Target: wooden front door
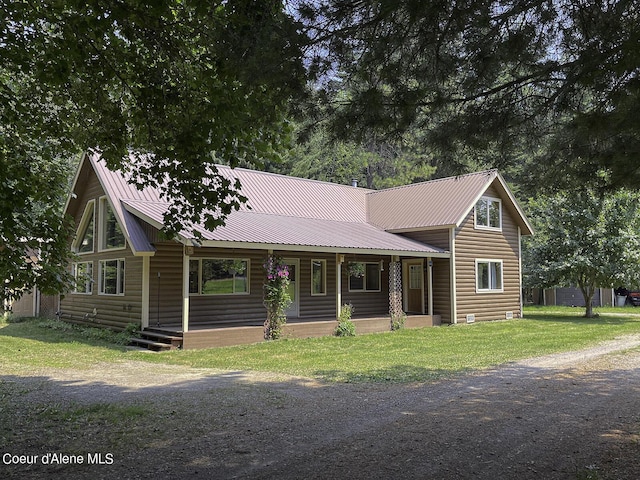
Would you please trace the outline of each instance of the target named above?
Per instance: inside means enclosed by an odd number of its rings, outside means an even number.
[[[403,263],[403,280],[404,302],[404,309],[406,313],[413,313],[424,314],[424,262],[421,260],[405,260]]]
[[[288,292],[291,300],[291,303],[285,312],[288,318],[299,317],[299,285],[298,281],[299,271],[299,259],[284,259],[284,263],[288,266],[290,283],[289,284]]]

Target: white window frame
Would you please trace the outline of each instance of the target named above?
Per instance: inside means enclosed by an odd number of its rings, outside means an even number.
[[[382,270],[380,262],[348,262],[351,263],[361,263],[365,265],[365,272],[363,278],[363,289],[352,289],[351,282],[351,275],[348,274],[348,270],[347,268],[348,280],[347,278],[349,292],[359,292],[364,293],[377,292],[381,292],[382,288]],[[378,268],[378,289],[374,290],[367,289],[367,265],[376,265]]]
[[[96,233],[95,210],[95,200],[88,201],[77,229],[75,238],[72,244],[72,251],[79,255],[86,255],[94,253],[96,248]],[[85,231],[92,220],[93,220],[93,230],[92,234],[93,244],[91,251],[84,252],[80,252],[80,245],[84,238]]]
[[[251,282],[250,280],[251,262],[249,258],[211,257],[204,257],[200,258],[191,258],[189,262],[198,262],[198,281],[197,285],[198,287],[197,292],[188,291],[190,296],[203,296],[207,297],[212,296],[236,296],[249,295]],[[235,274],[234,277],[234,281],[232,284],[234,288],[234,292],[226,293],[228,292],[220,293],[202,293],[203,281],[202,277],[203,271],[202,266],[202,262],[207,260],[228,261],[242,261],[246,263],[246,281],[247,291],[235,292]]]
[[[326,259],[311,259],[311,296],[327,296],[327,263]],[[315,284],[314,279],[314,266],[315,262],[320,264],[322,279],[322,291],[314,292],[314,288]]]
[[[72,264],[72,273],[74,280],[74,286],[73,293],[80,295],[93,295],[93,261],[85,261],[83,262],[76,262]],[[85,291],[78,291],[78,284],[81,282],[78,282],[78,267],[81,265],[86,265],[86,277],[83,282],[85,287]]]
[[[504,261],[497,259],[475,259],[475,266],[476,288],[476,293],[504,293]],[[482,264],[487,264],[489,275],[489,288],[483,288],[480,284],[481,277],[479,273],[479,266]],[[499,279],[500,283],[500,288],[492,288],[492,279],[498,278],[494,275],[492,277],[492,272],[495,272],[495,268],[492,269],[491,265],[496,265],[500,264],[500,275]]]
[[[99,260],[98,276],[99,280],[99,295],[112,296],[124,296],[125,292],[126,268],[124,258],[116,258],[114,259],[109,259]],[[116,293],[107,293],[104,291],[105,287],[105,270],[104,265],[108,262],[117,262],[116,271]]]
[[[98,247],[98,252],[110,251],[108,252],[126,249],[127,243],[125,231],[119,221],[114,209],[108,200],[107,195],[99,198],[99,226],[98,231],[99,233],[98,238],[99,242]],[[115,221],[123,235],[124,241],[123,246],[113,247],[106,247],[106,234],[105,230],[106,220],[106,212],[108,207],[111,210],[114,216]]]
[[[495,231],[502,231],[503,218],[502,213],[502,203],[501,199],[493,197],[487,196],[482,196],[478,201],[474,207],[474,227],[477,229]],[[490,204],[497,204],[498,210],[499,226],[497,227],[490,225],[490,217],[489,212]],[[482,203],[486,205],[487,213],[486,212],[487,223],[485,224],[479,223],[478,206]]]

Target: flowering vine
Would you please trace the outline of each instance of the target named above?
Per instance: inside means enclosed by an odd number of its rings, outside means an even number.
[[[264,304],[267,310],[267,318],[264,324],[264,339],[271,340],[277,339],[281,336],[282,328],[286,322],[286,317],[285,310],[291,304],[291,299],[288,293],[288,289],[290,282],[288,266],[283,262],[281,258],[275,255],[269,255],[264,264],[266,274],[266,278],[264,286]]]

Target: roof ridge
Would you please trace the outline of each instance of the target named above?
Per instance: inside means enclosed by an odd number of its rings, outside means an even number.
[[[351,189],[356,188],[365,191],[372,192],[376,190],[362,187],[355,187],[349,184],[345,184],[327,181],[295,176],[291,175],[265,171],[242,167],[232,167],[227,165],[217,164],[214,166],[219,169],[222,168],[231,172],[238,171],[248,172],[252,174],[264,175],[278,177],[288,180],[296,180],[333,186],[338,187]]]
[[[498,172],[498,168],[489,169],[477,172],[473,172],[464,174],[445,177],[409,184],[392,187],[380,190],[371,190],[368,194],[375,194],[396,190],[415,187],[416,186],[430,184],[441,183],[441,182],[454,180],[457,181],[461,179],[461,178],[474,176],[487,175],[487,176],[492,175],[497,176]]]

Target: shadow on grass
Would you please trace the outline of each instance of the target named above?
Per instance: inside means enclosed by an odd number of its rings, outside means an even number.
[[[369,384],[373,383],[386,384],[404,384],[418,382],[430,382],[445,378],[463,374],[473,370],[473,369],[454,370],[446,369],[433,369],[420,367],[413,365],[394,365],[393,367],[376,369],[371,369],[364,371],[346,371],[337,369],[329,370],[318,370],[313,372],[314,377],[318,377],[324,381],[332,383],[365,383]]]
[[[2,466],[2,478],[148,478],[155,476],[185,478],[256,478],[290,480],[302,478],[511,478],[582,478],[571,474],[578,469],[600,470],[601,478],[639,478],[640,464],[637,459],[637,430],[640,405],[640,371],[631,367],[583,372],[578,378],[547,368],[513,365],[499,369],[438,383],[381,388],[352,385],[322,385],[301,379],[279,380],[255,379],[240,371],[208,376],[144,375],[137,371],[128,372],[135,382],[126,382],[121,366],[102,370],[100,376],[61,378],[0,375],[0,451],[43,457],[48,452],[111,455],[113,463],[53,465],[39,461],[31,465],[16,463]],[[408,374],[426,376],[439,371],[401,366]],[[329,370],[324,375],[341,374]]]
[[[105,328],[91,327],[84,327],[53,319],[39,318],[29,318],[0,324],[0,336],[26,339],[40,342],[60,344],[69,343],[79,343],[121,351],[125,351],[129,335],[112,331]]]

